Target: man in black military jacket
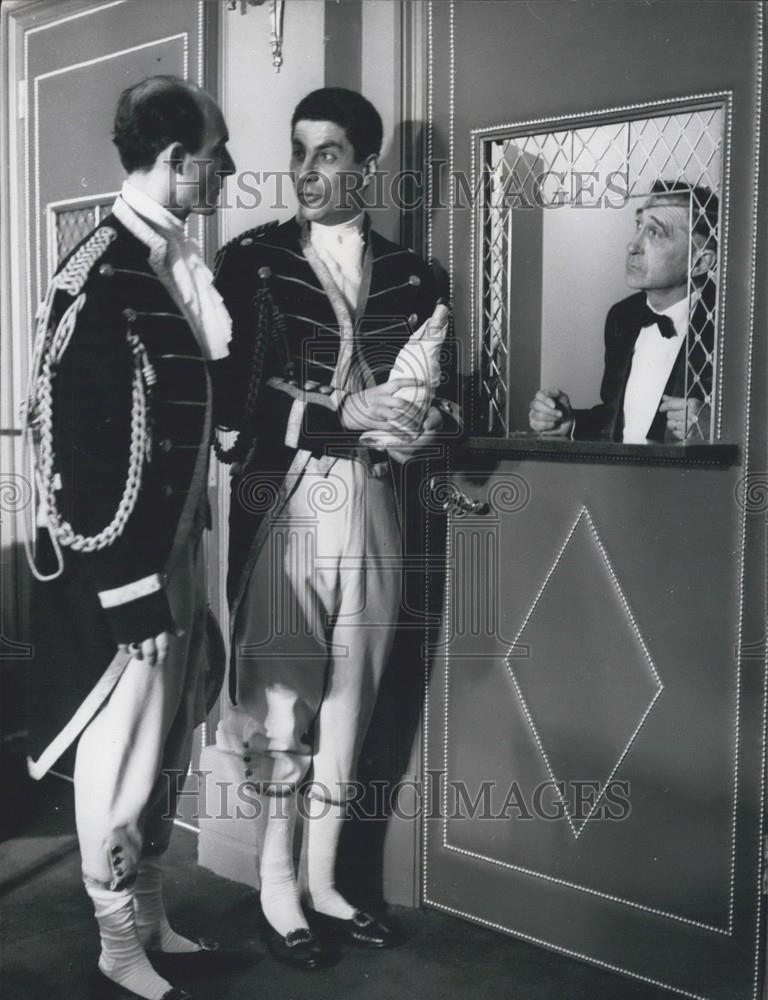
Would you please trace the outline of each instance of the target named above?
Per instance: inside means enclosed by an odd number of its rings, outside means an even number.
[[[111,214],[60,265],[41,310],[27,421],[36,442],[36,466],[41,489],[36,603],[35,722],[29,765],[33,777],[40,778],[78,737],[74,776],[76,819],[85,886],[94,904],[102,946],[96,974],[101,986],[151,1000],[187,997],[156,971],[172,963],[209,961],[211,950],[171,930],[162,902],[160,858],[170,838],[176,783],[188,766],[193,726],[205,716],[205,673],[216,629],[207,616],[201,537],[209,519],[206,491],[211,425],[208,362],[226,356],[232,324],[195,245],[184,234],[184,221],[192,211],[212,214],[223,178],[233,172],[224,120],[217,105],[199,87],[171,77],[154,77],[124,91],[118,105],[113,138],[128,176]]]
[[[366,188],[375,173],[382,140],[381,118],[360,93],[327,87],[303,98],[293,114],[291,169],[300,205],[296,219],[247,231],[222,250],[215,279],[233,320],[232,352],[215,376],[218,423],[240,432],[233,454],[229,581],[232,627],[231,695],[237,706],[217,735],[217,747],[229,753],[239,780],[259,785],[266,822],[260,841],[261,903],[274,933],[268,943],[275,957],[304,969],[322,966],[330,957],[310,929],[300,896],[316,916],[311,917],[357,945],[379,948],[395,944],[394,929],[348,902],[335,887],[334,869],[347,792],[391,647],[401,598],[402,537],[390,459],[396,464],[429,445],[443,427],[458,430],[459,407],[438,395],[414,428],[407,449],[395,445],[388,454],[361,443],[361,432],[385,432],[408,417],[404,393],[418,378],[389,379],[394,362],[410,337],[431,319],[438,298],[431,270],[411,251],[379,236],[351,193]],[[302,885],[297,886],[291,848],[297,807],[296,790],[311,766],[313,780],[308,799]]]

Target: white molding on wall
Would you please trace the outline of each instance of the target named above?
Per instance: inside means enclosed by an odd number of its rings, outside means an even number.
[[[34,207],[36,272],[37,280],[37,298],[42,298],[44,282],[42,262],[44,256],[41,238],[42,230],[42,207],[40,199],[40,142],[39,129],[40,83],[47,80],[151,48],[183,40],[184,50],[183,58],[184,78],[188,78],[189,64],[189,32],[182,32],[164,37],[107,53],[89,60],[67,65],[34,77],[33,100],[28,109],[28,118],[33,114],[34,136],[33,166],[34,176]],[[25,42],[25,78],[29,89],[28,58],[27,47]],[[31,251],[31,232],[27,231],[28,251]],[[26,162],[26,173],[29,177],[30,163]]]
[[[98,13],[105,9],[117,6],[126,2],[126,0],[111,0],[111,2],[95,5],[88,5],[82,10],[59,18],[55,18],[43,24],[31,28],[27,30],[26,34],[29,35],[41,32],[68,22]]]

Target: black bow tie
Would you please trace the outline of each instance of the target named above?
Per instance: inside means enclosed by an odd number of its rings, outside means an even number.
[[[672,338],[676,336],[676,331],[673,322],[669,316],[657,314],[646,302],[641,317],[641,327],[646,327],[656,323],[663,338]]]

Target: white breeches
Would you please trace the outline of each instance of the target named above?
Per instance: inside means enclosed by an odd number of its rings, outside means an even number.
[[[312,458],[280,516],[275,520],[252,573],[235,630],[238,705],[219,737],[225,748],[243,756],[243,781],[297,783],[313,763],[313,779],[321,796],[335,799],[354,776],[357,759],[370,720],[397,623],[401,592],[401,538],[391,477],[373,478],[361,462],[340,458],[325,476]]]
[[[189,763],[194,725],[205,717],[204,690],[206,594],[202,542],[187,544],[176,563],[167,591],[173,617],[180,634],[171,638],[167,660],[160,667],[132,658],[107,701],[82,733],[78,744],[74,775],[76,822],[85,879],[114,890],[130,882],[135,875],[141,854],[160,853],[168,846],[178,793]]]

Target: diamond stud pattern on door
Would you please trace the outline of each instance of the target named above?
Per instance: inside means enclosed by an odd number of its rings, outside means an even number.
[[[509,651],[506,664],[536,744],[563,805],[565,815],[574,837],[578,837],[597,810],[606,787],[615,777],[664,688],[661,679],[587,508],[581,510],[541,587]],[[561,790],[586,779],[595,789],[591,807],[583,815],[575,815]],[[593,619],[598,606],[605,631],[585,628],[584,623]],[[587,575],[593,588],[588,597],[580,583]],[[514,651],[523,642],[527,657],[514,659]],[[551,628],[551,621],[558,621],[558,629]]]

